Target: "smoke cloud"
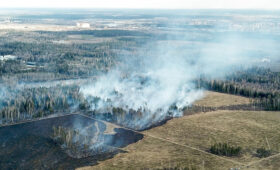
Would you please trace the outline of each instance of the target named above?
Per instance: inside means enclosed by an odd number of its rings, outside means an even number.
[[[151,122],[158,121],[165,118],[167,114],[174,116],[182,116],[182,109],[202,97],[202,91],[195,88],[193,81],[196,74],[192,69],[185,58],[180,55],[176,55],[173,51],[160,51],[160,49],[164,49],[162,44],[158,45],[156,52],[151,50],[149,53],[139,55],[134,58],[129,58],[122,62],[124,64],[111,71],[107,74],[99,78],[97,82],[82,87],[81,91],[87,98],[94,97],[99,99],[96,103],[92,103],[92,109],[102,113],[112,112],[112,108],[122,108],[126,112],[130,112],[131,109],[135,111],[141,112],[142,118],[135,121],[130,120],[125,124],[133,128],[137,127],[141,128],[150,124]],[[171,110],[172,105],[175,109]]]
[[[273,58],[277,57],[274,42],[269,36],[261,37],[262,41],[258,41],[258,36],[245,37],[241,34],[222,33],[224,34],[211,34],[210,40],[202,41],[195,41],[191,42],[178,37],[162,41],[158,41],[141,48],[137,53],[137,56],[122,56],[122,62],[114,69],[102,76],[95,82],[82,86],[81,91],[91,103],[91,109],[99,113],[112,113],[112,108],[121,108],[127,113],[134,111],[140,113],[141,117],[137,119],[129,119],[120,123],[126,126],[136,129],[141,129],[151,125],[153,123],[162,120],[168,116],[175,117],[182,116],[182,111],[184,107],[189,106],[195,101],[203,97],[203,90],[195,88],[194,80],[198,79],[201,74],[213,78],[221,78],[235,69],[241,66],[248,67],[259,63],[264,57]],[[188,35],[184,35],[181,37],[188,37]],[[260,48],[262,47],[270,47],[268,48]]]

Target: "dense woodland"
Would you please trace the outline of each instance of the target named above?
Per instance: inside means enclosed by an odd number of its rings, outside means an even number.
[[[94,77],[107,71],[114,66],[120,64],[120,57],[131,58],[141,51],[144,53],[148,53],[147,49],[140,50],[146,43],[156,39],[164,39],[164,36],[155,37],[149,33],[137,31],[111,30],[83,30],[81,31],[64,31],[60,32],[50,31],[20,32],[14,31],[10,31],[4,36],[0,37],[0,56],[9,55],[18,56],[13,60],[0,60],[0,83],[9,84],[6,89],[0,89],[5,92],[0,101],[0,108],[1,124],[5,124],[24,120],[44,117],[61,112],[63,113],[80,110],[88,111],[90,106],[87,100],[80,94],[78,85],[74,85],[45,87],[16,88],[12,85],[21,82],[36,82],[56,80]],[[280,73],[273,72],[266,68],[255,67],[250,69],[234,72],[222,80],[215,79],[215,80],[203,77],[196,81],[198,87],[220,92],[244,96],[252,98],[254,108],[263,108],[267,110],[280,110]],[[125,111],[121,108],[112,108],[112,113],[107,113],[99,115],[94,112],[90,116],[100,116],[109,121],[129,127],[139,129],[147,128],[145,127],[137,127],[137,120],[147,111],[135,111],[133,110]],[[213,110],[213,108],[204,108],[192,107],[191,112],[207,110]],[[148,126],[159,123],[160,122],[151,122]],[[245,109],[251,108],[245,106],[240,106],[240,108]],[[80,41],[76,41],[77,36]],[[94,41],[97,37],[99,41]],[[169,119],[164,117],[162,120]]]
[[[52,82],[52,80],[63,80],[81,78],[93,78],[101,73],[107,72],[112,67],[118,63],[121,56],[129,57],[133,51],[145,43],[149,34],[139,31],[117,30],[99,30],[61,31],[57,32],[53,31],[41,31],[27,32],[13,31],[9,30],[0,36],[0,56],[10,55],[18,57],[16,59],[0,60],[0,81],[1,85],[0,92],[1,96],[0,101],[0,110],[1,124],[5,124],[44,117],[59,113],[69,113],[70,111],[85,110],[89,110],[89,105],[79,91],[79,85],[59,85],[47,87],[42,87],[38,84],[30,87],[17,87],[18,83],[30,85],[34,82]]]
[[[205,78],[202,78],[196,82],[199,86],[210,90],[237,95],[248,97],[254,99],[254,104],[263,107],[267,110],[280,110],[280,72],[273,72],[267,68],[255,67],[248,69],[244,70],[235,72],[229,75],[223,80],[209,80]]]
[[[2,90],[6,92],[0,95],[2,95],[0,102],[0,109],[1,123],[4,124],[30,119],[45,117],[53,114],[81,110],[88,111],[90,108],[90,101],[86,100],[80,92],[80,87],[77,85],[68,85],[64,86],[58,85],[57,86],[47,87],[33,87],[23,89],[19,88],[8,87]],[[252,98],[252,104],[256,110],[262,108],[266,110],[280,110],[280,73],[271,72],[269,69],[255,67],[248,70],[240,71],[227,76],[227,78],[223,80],[209,80],[202,78],[196,82],[200,88],[204,88],[215,91],[248,97]],[[106,113],[102,114],[94,111],[93,113],[89,112],[91,116],[116,123],[128,127],[139,129],[142,129],[146,127],[137,127],[137,119],[147,112],[138,110],[139,111],[130,110],[127,112],[121,108],[112,108],[112,113]],[[192,112],[217,109],[218,108],[201,108],[197,106],[194,106],[189,109],[184,110],[185,114],[188,112]],[[246,110],[252,108],[249,106],[235,106]],[[151,122],[156,124],[160,122]],[[134,127],[130,127],[132,123]]]
[[[99,44],[87,44],[59,45],[52,43],[43,44],[31,43],[13,42],[0,46],[0,55],[11,55],[20,56],[19,60],[13,61],[9,61],[1,62],[2,68],[1,66],[0,73],[3,74],[11,73],[12,74],[26,72],[47,72],[71,75],[75,74],[76,76],[89,75],[100,70],[102,71],[112,65],[117,54],[113,51],[109,49],[113,42],[109,43]]]
[[[63,79],[81,77],[95,76],[101,73],[106,72],[112,67],[118,63],[121,56],[128,55],[128,52],[132,52],[134,51],[146,42],[148,33],[136,31],[113,30],[87,31],[82,31],[52,32],[51,31],[23,32],[25,33],[11,31],[4,37],[0,37],[0,56],[10,55],[17,56],[17,60],[0,60],[0,81],[7,77],[14,77],[20,81],[36,81],[36,77],[40,80],[47,75],[46,80],[59,79]]]
[[[1,123],[3,124],[21,121],[23,120],[34,119],[48,116],[53,114],[69,112],[74,109],[79,107],[79,103],[84,100],[79,91],[79,87],[75,86],[56,86],[48,88],[44,87],[34,88],[28,88],[23,90],[17,89],[19,90],[5,89],[10,91],[1,97],[0,104],[0,111]]]

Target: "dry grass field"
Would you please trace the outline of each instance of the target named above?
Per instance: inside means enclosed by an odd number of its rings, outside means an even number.
[[[263,159],[257,162],[253,162],[251,163],[252,165],[248,167],[247,167],[243,169],[253,170],[257,169],[261,170],[266,169],[275,170],[279,170],[280,166],[280,154],[278,154],[273,156],[266,158],[268,159]]]
[[[112,159],[101,162],[98,166],[80,168],[81,170],[100,169],[154,169],[173,168],[177,167],[181,168],[198,169],[202,169],[207,167],[213,169],[224,169],[224,167],[230,168],[235,167],[239,167],[240,164],[222,159],[213,155],[201,152],[191,148],[179,145],[166,141],[148,136],[144,136],[146,137],[140,141],[125,148],[125,150],[128,152],[119,154]]]
[[[113,158],[102,162],[98,165],[93,167],[85,167],[80,169],[161,169],[170,168],[205,169],[228,169],[232,168],[251,169],[279,169],[280,155],[276,155],[280,152],[280,112],[251,111],[219,110],[217,111],[202,113],[173,119],[161,126],[142,132],[146,137],[142,140],[123,149],[128,152],[119,154]],[[217,107],[227,105],[244,103],[249,102],[249,99],[243,97],[235,96],[213,92],[207,92],[206,97],[197,103],[204,105]],[[232,157],[216,156],[208,152],[210,146],[217,142],[226,143],[235,146],[242,146],[242,152],[241,156]],[[272,156],[267,158],[260,158],[256,157],[256,149],[263,147],[272,150]]]
[[[233,111],[216,111],[207,113],[188,116],[171,120],[161,127],[154,128],[148,131],[144,132],[146,134],[167,139],[183,145],[187,145],[193,147],[206,151],[215,143],[221,142],[222,143],[228,143],[235,146],[240,146],[243,148],[243,152],[242,156],[230,158],[233,160],[244,163],[247,163],[258,160],[254,155],[257,149],[261,147],[270,148],[277,154],[280,150],[280,112],[267,112]]]
[[[233,95],[221,93],[209,91],[206,91],[205,93],[205,97],[202,99],[196,102],[195,101],[195,105],[197,105],[209,107],[217,107],[233,105],[250,104],[250,102],[249,98]]]

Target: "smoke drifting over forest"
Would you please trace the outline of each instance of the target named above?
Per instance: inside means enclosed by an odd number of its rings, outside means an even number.
[[[138,111],[145,115],[142,119],[135,122],[137,126],[145,125],[151,123],[148,121],[155,121],[164,118],[169,110],[173,116],[180,116],[184,106],[189,105],[202,96],[201,90],[196,90],[192,81],[195,78],[190,67],[181,55],[171,54],[175,51],[168,51],[168,53],[155,54],[154,56],[137,56],[136,58],[125,61],[126,65],[118,67],[102,77],[92,85],[88,85],[82,88],[82,93],[86,96],[91,96],[99,98],[100,100],[92,105],[92,109],[102,112],[111,112],[112,107],[124,109],[127,113],[131,109]],[[171,111],[171,106],[176,106],[177,109]]]
[[[235,70],[242,67],[249,67],[260,63],[261,59],[265,57],[274,58],[276,49],[272,40],[267,40],[260,43],[255,36],[248,38],[234,34],[232,35],[214,36],[214,40],[207,42],[203,42],[191,43],[187,41],[164,41],[148,45],[144,47],[137,57],[124,57],[126,59],[114,69],[101,77],[95,82],[82,87],[81,91],[91,103],[91,109],[101,113],[108,112],[112,112],[112,108],[121,108],[128,113],[132,110],[141,112],[142,118],[135,120],[128,120],[127,125],[132,128],[149,126],[153,122],[159,121],[163,119],[167,116],[181,116],[183,108],[190,105],[195,101],[203,97],[203,90],[195,87],[194,81],[202,75],[213,78],[221,78]],[[262,49],[264,46],[270,48]],[[182,36],[187,38],[187,35]]]

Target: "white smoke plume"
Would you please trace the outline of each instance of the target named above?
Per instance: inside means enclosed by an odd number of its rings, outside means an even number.
[[[92,109],[103,113],[112,112],[112,108],[122,108],[128,113],[130,109],[141,112],[142,115],[145,115],[138,120],[127,124],[131,127],[132,126],[140,127],[165,118],[168,112],[172,116],[182,116],[182,109],[202,97],[202,91],[195,89],[192,82],[196,76],[196,73],[192,73],[192,69],[187,62],[182,56],[170,53],[161,54],[157,53],[154,57],[148,54],[145,54],[150,56],[138,56],[133,59],[126,60],[124,65],[117,68],[111,71],[107,74],[99,78],[99,80],[93,84],[87,85],[81,88],[81,92],[87,97],[98,97],[100,100],[92,105]],[[170,111],[172,105],[177,108]]]
[[[231,72],[236,67],[242,65],[247,67],[252,65],[257,62],[259,58],[275,54],[273,42],[269,41],[261,42],[235,35],[214,37],[213,41],[198,42],[178,41],[174,40],[160,41],[145,48],[141,48],[142,52],[138,52],[137,56],[124,57],[123,62],[107,74],[99,78],[96,82],[86,85],[81,88],[81,92],[88,98],[91,104],[91,109],[99,113],[112,113],[112,108],[121,108],[128,113],[133,110],[142,116],[137,119],[130,119],[120,123],[132,128],[141,129],[151,125],[153,123],[162,120],[168,116],[181,116],[183,108],[190,105],[203,96],[203,90],[195,88],[194,80],[198,79],[201,74],[214,78],[219,78]],[[260,47],[267,43],[271,44],[270,51],[266,49],[265,51],[261,52]],[[93,100],[94,97],[99,100]],[[258,54],[258,56],[253,55]]]

